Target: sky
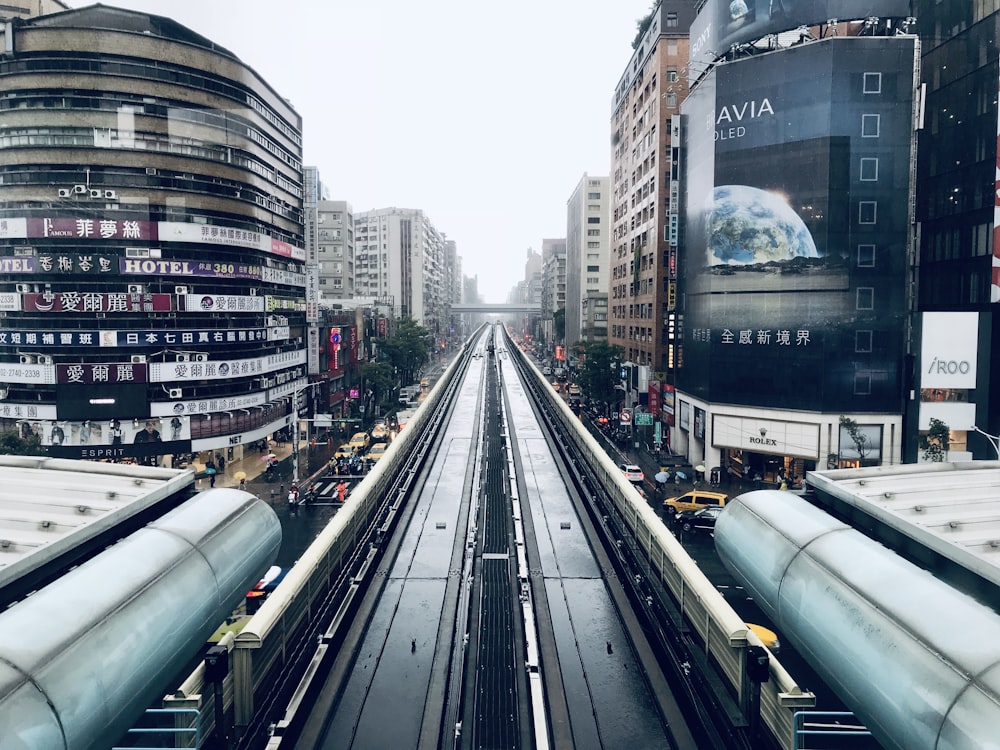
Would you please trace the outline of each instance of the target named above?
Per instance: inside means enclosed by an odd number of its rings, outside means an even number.
[[[528,247],[540,252],[542,239],[566,237],[566,201],[584,174],[607,175],[610,170],[610,122],[612,94],[630,59],[637,21],[653,7],[655,0],[514,0],[502,5],[463,0],[284,0],[104,0],[103,4],[167,16],[230,50],[287,100],[303,118],[304,165],[317,167],[331,200],[348,200],[355,212],[388,207],[422,209],[436,228],[456,242],[466,276],[477,276],[480,294],[487,302],[502,302],[523,276]],[[69,7],[80,8],[94,3],[68,0]]]

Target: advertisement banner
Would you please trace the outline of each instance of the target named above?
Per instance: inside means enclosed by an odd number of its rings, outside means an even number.
[[[758,40],[768,35],[796,29],[803,26],[818,26],[832,20],[842,23],[853,20],[863,20],[873,16],[900,19],[910,16],[910,0],[790,0],[706,0],[690,29],[689,81],[693,81],[714,61],[723,57],[736,45]]]
[[[85,293],[73,292],[49,292],[24,294],[22,298],[24,311],[42,313],[134,313],[167,312],[172,310],[172,295],[153,293]]]
[[[178,309],[189,312],[264,312],[264,298],[256,295],[216,295],[212,294],[196,295],[178,295]]]
[[[194,276],[210,278],[234,278],[256,280],[261,280],[261,266],[244,263],[215,262],[190,260],[169,260],[146,258],[137,259],[131,258],[117,258],[117,266],[120,273],[125,275],[182,276]]]
[[[57,409],[55,405],[50,405],[30,403],[12,403],[6,402],[0,402],[0,419],[15,420],[27,419],[40,420],[54,420],[57,416]]]
[[[171,417],[175,415],[203,415],[262,406],[267,402],[267,395],[265,391],[260,391],[254,393],[231,396],[150,403],[150,414],[155,417]]]
[[[51,365],[34,364],[0,363],[0,383],[39,384],[55,384],[55,367]]]
[[[901,36],[889,38],[853,37],[820,42],[716,66],[683,103],[688,128],[686,239],[682,267],[686,299],[685,369],[679,376],[679,388],[705,401],[720,402],[739,391],[755,406],[840,412],[856,409],[860,397],[868,411],[898,410],[898,388],[904,353],[906,306],[904,281],[910,239],[909,208],[913,188],[909,169],[914,128],[913,111],[917,56],[916,39]]]
[[[997,137],[997,145],[994,202],[993,254],[992,259],[991,286],[991,303],[1000,303],[1000,110],[998,110]]]
[[[27,218],[27,236],[31,238],[59,238],[89,240],[138,240],[157,241],[157,222],[100,218]]]
[[[147,365],[143,363],[76,363],[72,364],[55,364],[57,384],[93,384],[102,383],[106,384],[143,383],[147,382]]]
[[[0,311],[20,311],[22,307],[21,300],[21,294],[14,292],[0,292]]]
[[[978,357],[979,312],[935,312],[922,314],[921,349],[921,367],[919,385],[920,389],[976,389]]]

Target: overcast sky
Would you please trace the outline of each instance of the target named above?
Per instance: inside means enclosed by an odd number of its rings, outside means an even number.
[[[106,0],[103,4],[165,15],[229,49],[291,103],[303,118],[304,164],[317,167],[332,199],[347,200],[356,211],[395,206],[425,210],[433,224],[457,243],[465,275],[478,276],[480,293],[490,302],[501,302],[522,276],[528,247],[540,251],[542,238],[565,237],[566,201],[583,174],[606,175],[610,170],[610,110],[613,91],[630,59],[637,21],[654,5],[654,0],[518,0],[502,4],[457,0],[268,0]],[[84,7],[93,3],[69,0],[70,7]]]

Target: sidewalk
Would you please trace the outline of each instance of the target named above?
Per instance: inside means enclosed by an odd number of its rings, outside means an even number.
[[[269,451],[276,456],[278,465],[270,480],[264,474],[267,463],[257,451],[246,451],[243,459],[227,462],[224,470],[215,475],[215,488],[226,487],[239,488],[238,472],[246,473],[246,490],[265,498],[273,494],[284,494],[291,485],[293,473],[291,462],[293,451],[291,443],[283,443],[271,447]],[[299,486],[305,485],[315,476],[326,471],[327,465],[337,446],[320,443],[313,447],[303,440],[299,449]],[[200,490],[209,489],[212,481],[206,476],[201,476],[196,482],[196,487]],[[205,468],[196,463],[193,467],[199,475]]]

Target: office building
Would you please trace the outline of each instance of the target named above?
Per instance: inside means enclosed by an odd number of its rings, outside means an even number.
[[[607,341],[608,270],[610,246],[610,209],[611,201],[610,178],[606,176],[591,176],[584,173],[567,202],[565,341],[571,352],[577,342]]]

